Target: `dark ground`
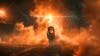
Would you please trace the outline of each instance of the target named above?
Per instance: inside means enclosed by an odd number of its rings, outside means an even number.
[[[59,48],[61,47],[56,45],[47,47],[41,46],[33,46],[29,45],[31,46],[27,45],[14,45],[4,44],[0,44],[0,56],[73,56],[74,52],[76,48],[77,47],[72,47],[72,46],[64,48]]]

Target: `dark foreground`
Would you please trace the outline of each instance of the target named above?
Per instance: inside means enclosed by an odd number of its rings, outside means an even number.
[[[73,56],[74,53],[76,49],[76,47],[71,47],[73,46],[68,47],[64,47],[62,48],[61,46],[55,45],[47,47],[41,46],[36,46],[22,45],[10,45],[4,44],[0,44],[0,56]]]

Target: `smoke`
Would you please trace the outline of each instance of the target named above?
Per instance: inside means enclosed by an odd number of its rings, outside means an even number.
[[[91,24],[90,25],[89,29],[87,30],[90,35],[91,36],[86,37],[91,39],[87,41],[85,39],[84,44],[81,44],[81,45],[78,51],[77,51],[75,56],[100,56],[99,51],[100,53],[100,43],[99,38],[100,40],[99,35],[100,37],[99,33],[100,34],[99,30],[100,31],[98,28],[100,28],[99,25],[99,21],[98,23],[99,19],[99,15],[100,11],[99,10],[100,4],[99,3],[100,1],[98,0],[90,0],[92,1],[88,0],[90,1],[84,0],[85,4],[84,5],[84,14],[86,17],[84,18],[88,19],[88,22],[89,20]],[[86,33],[86,35],[87,35],[87,34]]]
[[[26,22],[16,23],[15,25],[15,29],[11,35],[6,37],[8,37],[9,40],[9,36],[11,40],[10,40],[11,42],[15,41],[15,43],[19,42],[18,43],[22,40],[25,40],[21,42],[24,43],[28,43],[26,42],[31,43],[36,41],[37,43],[39,39],[40,42],[40,40],[44,42],[48,40],[43,41],[43,39],[47,39],[46,36],[46,34],[48,26],[54,26],[56,33],[57,37],[57,41],[70,42],[68,43],[72,42],[76,41],[76,42],[80,40],[81,39],[80,37],[81,35],[84,36],[83,39],[84,40],[88,37],[85,35],[88,31],[85,29],[83,28],[81,29],[82,31],[78,30],[80,29],[74,28],[71,26],[76,24],[71,23],[73,22],[69,20],[71,19],[70,16],[71,16],[74,18],[72,19],[77,19],[79,18],[75,18],[73,17],[71,11],[69,11],[68,7],[66,10],[65,6],[67,7],[67,5],[62,4],[64,3],[60,1],[62,0],[55,0],[57,1],[53,0],[42,0],[44,1],[38,0],[34,0],[35,8],[32,10],[27,9],[30,11],[30,14],[28,13],[31,17],[32,15],[33,20],[33,24],[35,20],[35,24],[31,25],[32,26],[25,27],[25,24],[23,24],[28,22]],[[36,19],[34,18],[35,16],[36,18]],[[17,3],[16,4],[17,6]],[[84,31],[85,30],[85,33]],[[41,36],[43,37],[40,37]]]
[[[60,0],[35,0],[33,1],[35,4],[35,8],[33,10],[29,10],[30,13],[27,15],[30,15],[33,19],[33,23],[35,24],[30,25],[29,24],[26,28],[24,23],[27,23],[25,22],[18,22],[15,24],[15,28],[12,33],[8,35],[4,35],[3,37],[5,37],[4,40],[0,39],[0,41],[1,43],[10,44],[33,45],[44,45],[48,46],[49,45],[48,40],[46,35],[48,26],[53,26],[55,29],[56,37],[55,42],[63,47],[63,46],[67,46],[69,45],[76,46],[76,44],[79,48],[78,51],[74,52],[76,53],[72,55],[75,56],[73,55],[78,56],[99,56],[100,54],[99,55],[100,50],[100,46],[99,43],[100,43],[99,39],[100,33],[99,28],[100,30],[99,21],[99,10],[98,8],[100,7],[99,2],[99,0],[93,1],[95,0],[84,1],[83,6],[83,13],[79,18],[77,14],[78,12],[73,11],[74,9],[70,11],[70,9],[68,8],[65,8],[65,6],[67,7],[67,5],[62,4],[64,3]],[[82,21],[82,24],[86,25],[87,27],[87,23],[85,24],[85,22],[89,21],[90,23],[86,29],[86,27],[82,27],[78,28],[79,27],[75,24],[82,25],[80,24],[79,24],[81,21],[77,19],[81,19],[83,20],[84,18],[88,21]],[[82,15],[86,17],[83,18],[83,17],[81,18]],[[73,21],[78,23],[73,23]],[[72,16],[75,15],[75,17]],[[30,21],[29,18],[28,20]]]

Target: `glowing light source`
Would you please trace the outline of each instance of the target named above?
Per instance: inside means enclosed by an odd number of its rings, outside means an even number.
[[[51,14],[49,14],[45,16],[44,18],[46,21],[47,19],[50,24],[53,20],[53,15]]]
[[[54,19],[53,18],[52,14],[48,14],[45,18],[50,20]]]
[[[0,17],[6,17],[6,11],[2,9],[0,9]]]

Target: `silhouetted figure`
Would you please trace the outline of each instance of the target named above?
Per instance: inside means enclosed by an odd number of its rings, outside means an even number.
[[[50,26],[48,28],[47,35],[49,42],[50,43],[54,41],[55,36],[55,32],[54,27]]]

